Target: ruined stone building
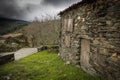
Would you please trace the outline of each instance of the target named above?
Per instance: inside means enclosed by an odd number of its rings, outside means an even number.
[[[84,0],[75,4],[74,4],[68,8],[58,14],[61,16],[61,20],[60,43],[60,55],[62,59],[71,64],[80,66],[84,69],[83,70],[91,74],[95,75],[99,75],[105,78],[108,78],[105,80],[120,80],[120,0]]]

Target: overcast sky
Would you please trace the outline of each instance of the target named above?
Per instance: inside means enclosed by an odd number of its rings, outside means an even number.
[[[55,15],[66,8],[70,6],[72,4],[80,1],[82,0],[0,0],[0,16],[5,17],[13,18],[17,19],[28,20],[34,20],[35,18],[40,19],[50,16],[54,16]]]

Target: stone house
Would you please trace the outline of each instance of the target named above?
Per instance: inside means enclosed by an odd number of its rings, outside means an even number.
[[[60,42],[59,49],[61,58],[66,61],[66,62],[75,65],[80,66],[84,69],[83,70],[91,74],[95,75],[99,75],[105,78],[107,79],[105,80],[120,80],[120,0],[84,0],[82,1],[77,3],[73,5],[61,12],[59,14],[61,18],[61,23],[60,38]]]

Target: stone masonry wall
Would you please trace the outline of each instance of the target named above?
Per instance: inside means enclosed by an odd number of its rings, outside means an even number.
[[[90,69],[85,69],[86,72],[93,74],[100,75],[108,80],[120,80],[120,38],[120,1],[118,0],[97,0],[92,3],[87,3],[80,5],[80,7],[68,11],[61,15],[62,25],[61,31],[60,50],[60,54],[63,59],[69,63],[76,65],[81,65],[81,61],[80,57],[81,53],[81,40],[84,39],[90,40],[89,65],[91,66],[86,68],[92,68],[89,70]],[[72,31],[70,30],[66,30],[66,26],[70,26],[72,27]],[[74,20],[70,23],[69,23],[71,19]],[[81,67],[85,67],[87,66],[83,66]]]

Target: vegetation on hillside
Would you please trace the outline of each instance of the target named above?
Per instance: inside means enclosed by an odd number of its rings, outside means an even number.
[[[98,77],[94,77],[89,74],[86,73],[81,69],[71,65],[67,65],[59,58],[55,52],[42,51],[44,52],[40,52],[25,58],[20,60],[21,61],[16,61],[0,66],[0,80],[102,80]]]
[[[0,17],[0,35],[7,34],[7,33],[11,33],[15,32],[15,31],[20,29],[28,25],[30,23],[26,21],[12,19],[4,18]]]
[[[28,47],[27,38],[21,33],[17,33],[19,34],[8,34],[1,36],[0,41],[0,53],[7,52],[13,52],[19,49],[24,47]]]
[[[59,33],[60,23],[59,19],[54,18],[54,20],[50,19],[46,19],[43,21],[39,21],[37,20],[30,23],[25,21],[17,20],[12,19],[0,18],[0,44],[1,44],[0,46],[1,50],[0,48],[0,53],[3,52],[15,51],[16,50],[20,48],[25,47],[26,47],[26,43],[28,47],[38,47],[42,45],[58,45],[59,37]],[[15,35],[20,33],[23,34],[24,38],[18,37],[12,37]],[[22,40],[22,44],[21,42]],[[13,50],[14,48],[15,50]],[[27,41],[24,41],[25,40]],[[13,46],[15,47],[12,47]]]
[[[24,33],[24,35],[28,37],[28,41],[31,47],[34,47],[42,45],[58,45],[59,37],[59,32],[60,24],[60,20],[56,19],[52,20],[48,20],[42,21],[35,21],[30,24],[26,27],[21,30],[20,32]]]

